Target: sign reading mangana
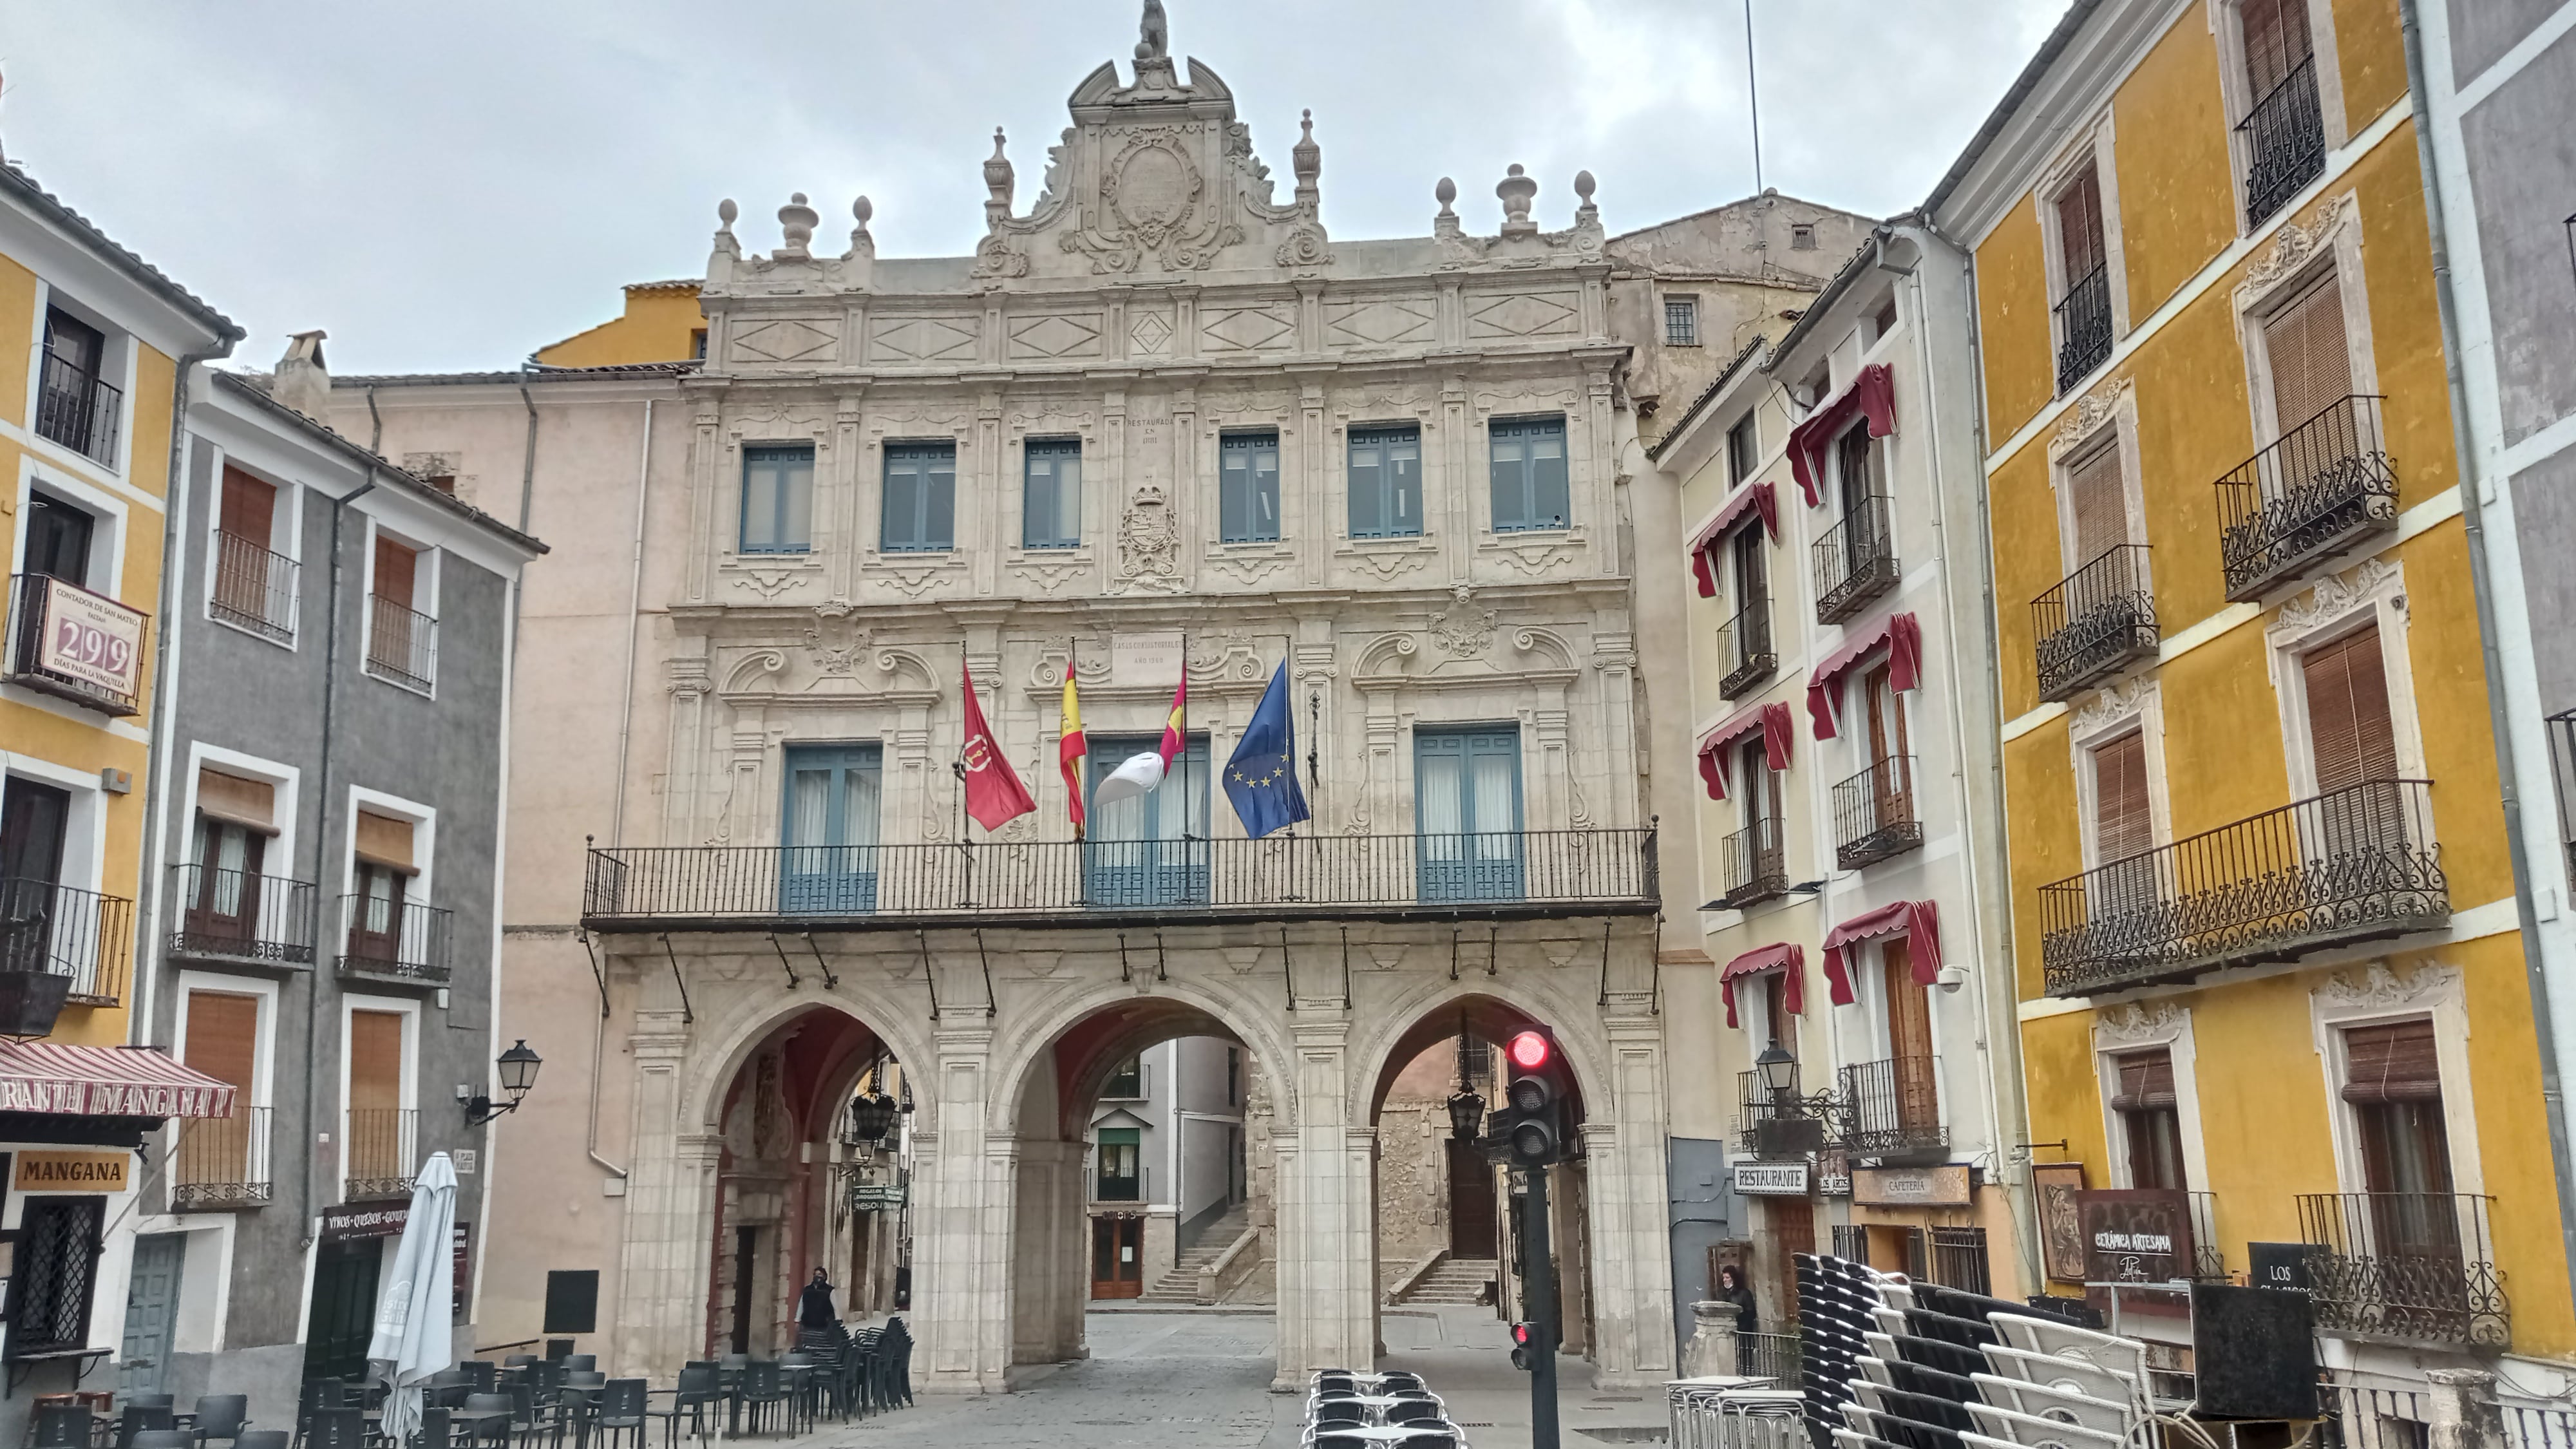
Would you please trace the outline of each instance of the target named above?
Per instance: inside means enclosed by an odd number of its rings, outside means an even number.
[[[29,1150],[16,1153],[13,1186],[18,1193],[121,1193],[129,1188],[130,1151],[61,1151]]]

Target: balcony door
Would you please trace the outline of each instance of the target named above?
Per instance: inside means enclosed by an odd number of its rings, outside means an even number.
[[[878,745],[796,745],[787,748],[780,905],[783,914],[863,914],[876,910],[881,806],[881,749]]]
[[[2433,1028],[2430,1019],[2419,1019],[2345,1029],[2347,1080],[2340,1094],[2352,1112],[2369,1205],[2369,1226],[2380,1256],[2459,1259],[2461,1243]]]
[[[37,491],[30,495],[22,569],[25,574],[47,576],[76,586],[87,587],[96,520],[90,513]]]
[[[1912,822],[1915,818],[1911,801],[1910,746],[1904,707],[1892,685],[1892,666],[1885,662],[1869,670],[1864,678],[1875,830]]]
[[[1867,572],[1881,550],[1883,541],[1877,535],[1882,522],[1870,513],[1870,497],[1876,492],[1872,470],[1873,459],[1869,426],[1860,423],[1844,433],[1836,440],[1837,470],[1843,525],[1845,580],[1859,579]]]
[[[2272,391],[2274,438],[2285,438],[2355,391],[2340,285],[2330,270],[2268,316],[2262,329]],[[2317,469],[2353,456],[2359,449],[2354,440],[2320,439],[2292,446],[2281,465],[2295,470],[2284,482],[2294,487],[2306,482]]]
[[[254,1171],[254,1155],[264,1157],[265,1139],[255,1142],[250,1128],[258,1114],[254,1106],[260,997],[244,993],[193,989],[188,992],[184,1060],[187,1067],[233,1086],[235,1106],[227,1117],[183,1120],[173,1174],[174,1202],[237,1202],[249,1200],[248,1190],[255,1185],[265,1191],[266,1171]]]
[[[1930,1002],[1927,988],[1916,979],[1907,937],[1891,937],[1882,945],[1882,976],[1890,1052],[1889,1083],[1894,1124],[1909,1142],[1924,1140],[1918,1135],[1936,1130],[1940,1124]]]
[[[1160,785],[1145,794],[1090,806],[1086,826],[1085,866],[1090,904],[1104,907],[1148,907],[1204,902],[1209,898],[1209,756],[1206,736],[1195,736],[1173,762]],[[1089,749],[1092,792],[1129,758],[1158,749],[1161,737],[1093,737]]]
[[[406,1023],[402,1012],[353,1008],[348,1013],[347,1034],[349,1058],[345,1065],[347,1110],[345,1198],[354,1201],[408,1194],[412,1185],[412,1113],[404,1107]]]
[[[2130,1188],[2180,1191],[2189,1188],[2181,1141],[2178,1096],[2170,1049],[2160,1048],[2114,1057],[2117,1084],[2111,1105],[2121,1125]]]
[[[1417,732],[1415,784],[1418,838],[1418,895],[1425,901],[1512,900],[1523,896],[1522,815],[1519,744],[1516,727]]]
[[[1758,657],[1772,653],[1764,530],[1758,520],[1736,530],[1728,544],[1734,588],[1737,656],[1730,666],[1735,669],[1750,668]]]
[[[260,893],[258,886],[269,835],[239,821],[201,812],[198,819],[194,850],[194,890],[187,904],[186,932],[193,947],[202,950],[224,949],[246,955],[251,944],[258,940]]]
[[[42,971],[48,969],[52,935],[60,904],[57,897],[70,810],[69,792],[15,776],[0,784],[0,802],[0,971]]]
[[[2393,782],[2399,773],[2393,725],[2378,628],[2373,624],[2308,653],[2300,660],[2317,799],[2300,823],[2313,901],[2340,899],[2403,886],[2403,880],[2383,875],[2409,848],[2402,798]]]
[[[277,490],[274,485],[229,465],[224,470],[218,508],[214,590],[214,606],[219,616],[258,627],[283,622],[269,597]]]

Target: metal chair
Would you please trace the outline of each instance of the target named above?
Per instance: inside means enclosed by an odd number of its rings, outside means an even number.
[[[307,1438],[311,1449],[368,1449],[363,1411],[355,1406],[344,1405],[316,1409]]]
[[[477,1393],[490,1393],[498,1391],[498,1373],[496,1364],[487,1360],[466,1360],[459,1363],[456,1368],[468,1374]]]
[[[597,1358],[595,1354],[572,1354],[564,1357],[561,1363],[564,1370],[568,1372],[597,1372]]]
[[[36,1410],[34,1426],[35,1433],[33,1449],[90,1449],[95,1420],[91,1410],[81,1403],[42,1406]]]
[[[635,1449],[645,1449],[645,1430],[647,1425],[648,1383],[641,1378],[610,1379],[602,1391],[592,1415],[591,1426],[600,1435],[602,1444],[612,1449],[622,1436],[631,1434]]]
[[[738,1396],[747,1413],[746,1433],[761,1433],[763,1420],[784,1416],[790,1393],[785,1383],[781,1365],[775,1360],[752,1360],[743,1370]]]
[[[247,1395],[201,1395],[194,1403],[192,1439],[193,1446],[202,1446],[210,1439],[236,1441],[249,1424]]]
[[[469,1445],[493,1445],[495,1449],[506,1449],[513,1431],[514,1402],[510,1396],[496,1393],[472,1393],[451,1416],[452,1435],[461,1431]]]
[[[685,1417],[690,1422],[692,1435],[703,1442],[707,1436],[706,1411],[709,1406],[721,1403],[723,1396],[717,1364],[710,1361],[688,1364],[681,1370],[675,1389],[651,1391],[671,1396],[667,1407],[653,1408],[649,1402],[644,1414],[664,1422],[666,1449],[676,1446],[680,1421]]]
[[[128,1404],[117,1419],[114,1440],[116,1449],[134,1449],[134,1440],[139,1433],[159,1431],[176,1432],[175,1413],[167,1404],[155,1405],[144,1403]]]

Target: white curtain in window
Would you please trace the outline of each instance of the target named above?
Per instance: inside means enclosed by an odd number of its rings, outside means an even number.
[[[827,845],[831,778],[830,769],[798,769],[792,779],[787,843],[791,848]]]
[[[1461,843],[1457,836],[1464,828],[1465,791],[1462,776],[1464,762],[1454,754],[1423,755],[1419,760],[1417,787],[1422,831],[1428,838],[1423,843],[1423,854],[1430,860],[1454,860],[1460,857]]]
[[[853,767],[844,772],[842,843],[852,846],[873,846],[878,843],[881,787],[880,777],[876,769]]]
[[[1479,859],[1509,859],[1513,854],[1517,842],[1504,832],[1514,831],[1514,759],[1500,754],[1481,754],[1472,760],[1474,830],[1478,831],[1476,849]]]

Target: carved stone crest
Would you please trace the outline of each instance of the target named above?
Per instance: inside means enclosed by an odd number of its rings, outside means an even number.
[[[844,602],[815,606],[815,621],[806,628],[806,652],[816,667],[825,674],[846,676],[854,672],[858,662],[872,644],[872,632],[854,621],[855,607]]]
[[[1431,617],[1431,630],[1436,641],[1444,652],[1460,658],[1481,658],[1492,645],[1498,612],[1490,609],[1477,610],[1473,605],[1472,588],[1464,583],[1453,586],[1451,607]]]
[[[1105,167],[1098,210],[1086,227],[1060,235],[1061,248],[1090,255],[1095,273],[1134,272],[1149,256],[1165,271],[1203,270],[1213,262],[1216,249],[1243,239],[1240,228],[1205,205],[1206,180],[1189,154],[1189,144],[1200,128],[1186,124],[1139,127],[1125,133],[1126,147]]]
[[[1121,587],[1169,590],[1178,587],[1178,534],[1161,488],[1148,484],[1138,489],[1122,519],[1118,532],[1119,561],[1117,575]]]

